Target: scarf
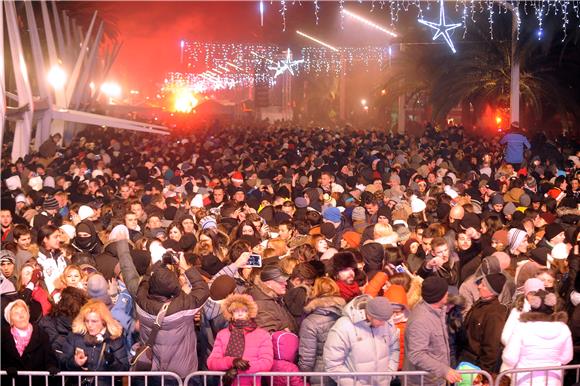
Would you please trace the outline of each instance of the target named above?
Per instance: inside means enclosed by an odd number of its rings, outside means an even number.
[[[245,347],[245,339],[244,337],[245,333],[249,333],[257,328],[257,323],[253,320],[231,321],[228,327],[231,334],[225,352],[225,356],[230,356],[236,358],[242,357]]]
[[[351,300],[357,296],[361,294],[361,291],[358,284],[355,282],[354,283],[349,285],[343,281],[339,280],[336,282],[338,286],[340,291],[340,295],[347,303]]]
[[[28,345],[31,339],[33,328],[31,324],[29,324],[26,330],[21,330],[14,327],[11,328],[11,333],[14,339],[16,348],[20,356],[22,356],[25,349]]]

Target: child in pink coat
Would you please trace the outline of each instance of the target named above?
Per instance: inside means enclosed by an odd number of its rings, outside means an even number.
[[[272,336],[272,342],[274,354],[274,360],[271,372],[295,372],[299,373],[300,371],[296,364],[296,360],[299,346],[299,339],[297,335],[290,332],[282,331],[277,331]],[[290,386],[309,386],[305,379],[305,377],[296,375],[298,376],[290,376]],[[287,377],[280,376],[273,378],[273,386],[288,386]]]

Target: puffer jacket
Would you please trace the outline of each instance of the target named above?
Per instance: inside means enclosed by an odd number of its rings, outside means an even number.
[[[525,368],[555,366],[565,365],[573,359],[573,346],[570,328],[565,324],[566,316],[565,312],[558,312],[551,315],[535,312],[524,312],[520,317],[520,324],[511,336],[503,352],[502,359],[509,368]],[[547,375],[543,372],[535,372],[521,373],[512,377],[512,384],[518,385],[545,386],[543,385],[554,386],[562,384],[562,371],[550,371]]]
[[[191,290],[189,295],[182,291],[172,299],[153,347],[153,354],[152,371],[167,371],[174,372],[183,378],[192,372],[197,371],[198,363],[196,348],[197,344],[194,317],[209,296],[209,288],[197,269],[191,268],[184,272],[191,285]],[[140,284],[137,293],[136,304],[137,316],[140,323],[141,342],[146,342],[150,334],[157,315],[164,303],[171,299],[162,299],[158,296],[151,295],[149,291],[149,284],[150,276],[146,275]]]
[[[244,350],[242,358],[250,362],[250,368],[245,371],[239,371],[240,375],[247,374],[251,374],[270,371],[273,363],[273,354],[272,343],[270,335],[267,331],[261,328],[256,329],[244,334]],[[218,333],[211,353],[207,361],[208,369],[214,371],[225,371],[232,368],[234,357],[224,355],[231,335],[229,328],[225,328]],[[234,385],[243,386],[253,385],[254,378],[250,376],[238,377]],[[260,384],[260,378],[256,378],[256,384]]]
[[[298,367],[295,363],[299,346],[299,339],[297,335],[290,332],[282,331],[272,334],[272,341],[274,353],[274,362],[271,371],[274,372],[294,372],[299,373],[300,371]],[[288,376],[273,377],[273,386],[288,386],[288,379],[291,386],[304,386],[308,384],[304,381],[304,377],[299,376]]]
[[[405,332],[405,359],[403,369],[405,371],[425,371],[429,372],[433,375],[422,378],[417,376],[411,376],[407,377],[408,385],[442,385],[446,384],[445,377],[450,369],[450,348],[448,338],[448,333],[445,319],[446,315],[445,311],[441,309],[436,309],[427,303],[421,300],[412,310],[408,320]]]
[[[51,347],[52,347],[61,366],[63,368],[66,361],[63,351],[69,334],[72,330],[72,318],[65,316],[46,316],[40,320],[38,324],[48,335]]]
[[[307,314],[300,327],[299,359],[298,364],[301,371],[306,372],[324,372],[323,351],[328,333],[337,320],[342,316],[342,310],[345,305],[344,299],[340,297],[320,297],[312,300],[306,305],[304,310]],[[321,382],[315,377],[310,380],[312,384]]]
[[[324,348],[323,358],[326,372],[342,372],[346,374],[354,372],[364,372],[397,371],[399,359],[399,332],[392,322],[387,322],[381,327],[373,328],[367,320],[365,308],[368,301],[373,298],[367,295],[361,295],[354,299],[345,306],[342,317],[336,322],[329,332]],[[392,377],[387,376],[365,377],[356,377],[356,383],[354,377],[346,376],[342,377],[333,377],[339,385],[388,385]]]
[[[257,280],[256,285],[250,288],[246,293],[252,297],[258,306],[259,312],[256,318],[256,322],[258,326],[270,332],[280,331],[288,328],[291,332],[298,333],[298,327],[295,319],[286,307],[282,298],[278,296],[262,282]]]

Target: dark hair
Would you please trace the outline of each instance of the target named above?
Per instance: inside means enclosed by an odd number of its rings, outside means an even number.
[[[49,316],[56,317],[63,316],[68,317],[72,320],[77,316],[80,310],[89,299],[86,293],[82,290],[78,288],[72,287],[67,287],[62,290],[61,295],[61,300],[53,306]]]
[[[304,244],[296,247],[292,252],[291,257],[295,258],[302,262],[307,262],[315,259],[317,255],[317,251],[316,250],[312,245],[308,244]]]
[[[13,230],[13,237],[15,241],[16,241],[21,237],[25,235],[29,235],[31,234],[31,230],[25,225],[21,224],[16,224]]]
[[[43,242],[46,237],[48,237],[59,230],[60,229],[53,225],[43,225],[39,230],[37,236],[37,243],[39,246],[43,246]]]
[[[244,240],[236,240],[229,246],[228,253],[228,257],[229,261],[234,262],[240,257],[242,253],[251,251],[252,248],[248,242]]]

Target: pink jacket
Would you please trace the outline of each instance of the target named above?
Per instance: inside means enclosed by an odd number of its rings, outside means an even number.
[[[245,335],[245,343],[244,352],[242,358],[250,362],[250,368],[245,371],[240,371],[239,374],[250,374],[270,371],[273,363],[273,355],[272,342],[269,333],[265,330],[257,327],[255,330]],[[226,327],[217,334],[213,349],[207,361],[208,369],[212,371],[226,371],[232,367],[232,363],[235,358],[224,355],[230,338],[230,331]],[[254,384],[253,377],[241,377],[233,384],[237,386],[250,386]],[[260,385],[260,380],[258,377],[256,384]]]
[[[272,336],[272,341],[274,353],[274,363],[271,370],[273,372],[300,372],[299,367],[295,364],[299,346],[299,340],[298,336],[290,332],[282,331],[277,331]],[[308,386],[308,384],[302,376],[290,376],[290,386]],[[287,377],[280,376],[273,378],[273,386],[288,386]]]

